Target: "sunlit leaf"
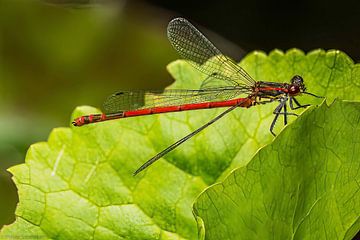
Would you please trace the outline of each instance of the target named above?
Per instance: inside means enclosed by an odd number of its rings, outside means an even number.
[[[131,118],[90,125],[79,128],[58,128],[53,130],[47,142],[32,145],[27,154],[25,163],[11,168],[19,193],[20,201],[16,211],[17,221],[11,225],[3,228],[0,234],[0,238],[10,239],[15,238],[88,239],[196,239],[211,235],[210,221],[197,210],[200,217],[195,218],[192,213],[192,205],[198,195],[207,187],[216,182],[223,180],[234,168],[254,164],[251,159],[260,148],[271,142],[273,138],[268,129],[273,117],[272,113],[276,103],[245,109],[236,109],[218,122],[157,162],[147,170],[135,177],[131,175],[142,163],[169,145],[221,113],[224,109],[201,110]],[[240,64],[257,80],[289,82],[293,75],[298,74],[303,76],[309,92],[328,97],[331,102],[337,96],[348,99],[354,99],[359,93],[359,68],[342,52],[317,50],[306,55],[299,50],[293,49],[284,54],[276,49],[267,56],[261,52],[250,53]],[[183,61],[175,61],[168,66],[169,73],[177,80],[170,88],[183,88],[198,89],[205,77]],[[75,110],[72,118],[80,115],[100,112],[91,107],[80,107]],[[305,135],[310,133],[305,130],[309,123],[303,126],[300,118],[295,125],[290,126]],[[306,96],[298,98],[301,103],[319,104],[322,100]],[[276,141],[289,142],[289,127]],[[313,125],[322,125],[324,118],[313,119]],[[282,125],[280,120],[275,132],[281,132]],[[221,216],[208,215],[221,220]],[[196,204],[202,201],[203,194]],[[276,185],[268,188],[280,188]],[[307,191],[313,190],[302,186]],[[198,235],[198,225],[201,230]]]
[[[235,239],[261,239],[297,239],[351,239],[360,229],[360,123],[360,103],[336,101],[329,108],[325,103],[319,108],[313,108],[301,116],[295,123],[290,126],[271,144],[259,151],[247,166],[236,170],[231,174],[220,184],[216,184],[205,191],[197,200],[194,206],[195,212],[204,221],[206,239]]]

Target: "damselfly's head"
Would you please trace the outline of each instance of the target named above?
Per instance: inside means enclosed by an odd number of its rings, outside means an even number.
[[[306,88],[304,84],[304,81],[302,77],[298,75],[295,75],[291,80],[291,85],[295,86],[293,87],[298,87],[298,89],[302,92],[306,90]]]
[[[289,84],[287,90],[288,88],[288,94],[291,96],[295,96],[301,94],[299,93],[310,95],[317,98],[325,98],[321,96],[318,96],[312,93],[306,92],[306,88],[302,77],[298,75],[295,75],[291,80],[291,84]]]
[[[295,96],[306,91],[306,86],[305,88],[304,82],[302,77],[298,75],[295,75],[291,80],[291,84],[288,85],[288,92],[290,96]]]

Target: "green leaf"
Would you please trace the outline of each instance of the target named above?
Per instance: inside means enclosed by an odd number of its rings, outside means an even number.
[[[360,230],[360,158],[360,103],[336,101],[329,107],[324,103],[320,107],[309,110],[290,126],[270,145],[260,150],[248,165],[232,172],[222,183],[214,185],[201,194],[194,205],[195,213],[204,220],[206,239],[235,239],[259,239],[351,239]]]
[[[119,120],[90,125],[79,128],[62,128],[54,129],[47,142],[32,145],[27,154],[25,163],[11,168],[19,193],[20,201],[16,211],[17,219],[15,223],[4,228],[0,234],[0,238],[10,239],[14,238],[85,239],[201,239],[212,230],[207,229],[208,219],[193,216],[191,206],[196,197],[208,186],[224,179],[235,167],[246,166],[258,149],[271,142],[273,138],[268,130],[273,117],[272,112],[276,104],[266,104],[247,109],[239,109],[235,110],[205,131],[196,136],[134,178],[131,174],[145,161],[169,145],[225,110],[217,109],[165,114]],[[246,57],[240,64],[257,80],[288,82],[294,74],[302,75],[309,91],[319,95],[325,95],[331,99],[337,96],[353,99],[359,94],[359,68],[342,52],[317,50],[306,55],[299,50],[293,49],[284,54],[276,49],[267,56],[261,52],[254,52]],[[183,61],[175,61],[167,68],[176,81],[170,88],[198,88],[205,77]],[[72,117],[99,112],[98,110],[88,107],[78,107]],[[317,104],[323,100],[305,96],[298,99],[303,103]],[[278,124],[276,131],[280,132],[282,124]]]

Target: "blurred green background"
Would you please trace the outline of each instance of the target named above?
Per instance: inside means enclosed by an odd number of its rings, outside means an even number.
[[[66,4],[51,4],[46,2],[25,0],[4,0],[0,5],[0,26],[1,30],[0,49],[1,54],[0,65],[0,107],[2,116],[0,118],[0,164],[1,168],[0,191],[0,226],[11,223],[14,219],[14,211],[17,200],[16,189],[5,169],[11,166],[23,162],[26,151],[30,144],[40,141],[45,141],[52,128],[69,126],[71,113],[77,105],[87,105],[100,107],[104,99],[113,92],[120,89],[161,89],[172,82],[165,68],[170,61],[178,58],[166,38],[166,27],[169,15],[147,5],[130,4],[120,1],[114,1],[103,4],[82,5]]]
[[[344,1],[341,6],[330,1],[311,1],[297,2],[296,6],[284,1],[243,1],[239,0],[227,1],[155,1],[91,0],[0,0],[0,107],[1,111],[0,124],[0,226],[13,222],[16,204],[18,200],[16,188],[6,168],[24,162],[27,148],[33,143],[46,140],[51,130],[56,127],[67,127],[71,123],[70,115],[76,106],[85,105],[100,107],[106,97],[117,90],[136,89],[162,89],[173,82],[165,68],[167,64],[178,57],[166,38],[166,27],[169,20],[177,16],[185,16],[197,26],[226,54],[238,60],[248,51],[256,49],[269,50],[275,48],[285,49],[297,47],[307,51],[314,48],[334,48],[343,50],[356,60],[360,58],[360,28],[354,23],[360,14],[359,0],[355,6]],[[224,39],[220,35],[232,40],[236,45]],[[201,25],[213,30],[209,31]]]

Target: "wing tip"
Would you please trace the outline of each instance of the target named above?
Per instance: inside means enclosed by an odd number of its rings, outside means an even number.
[[[180,25],[191,25],[192,27],[192,24],[186,19],[182,17],[177,17],[169,21],[167,28],[167,34],[169,37],[172,33],[172,30],[176,27],[178,27]]]

